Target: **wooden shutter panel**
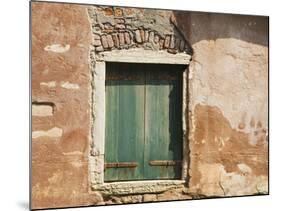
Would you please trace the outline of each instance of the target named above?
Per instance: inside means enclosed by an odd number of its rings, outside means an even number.
[[[110,63],[106,65],[107,70],[106,89],[106,122],[105,141],[106,139],[105,148],[105,161],[112,164],[113,166],[108,166],[110,168],[105,168],[105,181],[115,181],[143,179],[143,155],[144,147],[143,143],[144,137],[144,77],[143,72],[130,68],[130,65],[121,63]],[[114,163],[117,165],[114,168]]]
[[[106,100],[105,163],[105,181],[119,181],[149,179],[173,179],[180,178],[182,154],[182,149],[181,102],[182,96],[181,77],[183,66],[171,65],[131,64],[119,63],[107,63],[106,70]]]
[[[182,154],[182,139],[181,114],[182,116],[181,107],[181,93],[182,91],[180,77],[181,72],[174,68],[176,66],[168,65],[147,66],[146,76],[145,121],[145,140],[144,175],[145,179],[173,179],[180,178]]]

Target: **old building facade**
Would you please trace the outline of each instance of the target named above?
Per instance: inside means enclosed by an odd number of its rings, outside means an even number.
[[[219,197],[268,194],[268,18],[264,17],[136,8],[70,4],[31,2],[32,21],[31,28],[32,52],[32,208],[39,208],[99,205]],[[121,133],[126,128],[115,130],[111,123],[117,120],[116,126],[125,121],[131,130]],[[148,141],[156,138],[168,140],[169,145]],[[133,92],[123,91],[120,85],[129,84]],[[128,96],[129,101],[125,104],[120,103],[120,96]],[[118,140],[119,145],[113,145],[107,140]],[[122,121],[122,114],[130,113],[129,117]],[[164,154],[168,152],[159,160],[154,154]],[[161,115],[155,115],[155,109],[161,110]],[[127,140],[140,140],[140,142],[121,142]],[[169,125],[165,121],[165,114],[169,120]],[[123,162],[130,159],[138,162]],[[131,170],[138,169],[134,174]]]

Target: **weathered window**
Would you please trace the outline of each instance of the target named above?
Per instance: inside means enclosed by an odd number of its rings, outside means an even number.
[[[111,181],[142,180],[165,179],[181,179],[183,137],[182,132],[182,75],[187,66],[183,65],[159,64],[143,64],[107,62],[106,67],[105,96],[106,113],[105,128],[105,166],[104,181]]]

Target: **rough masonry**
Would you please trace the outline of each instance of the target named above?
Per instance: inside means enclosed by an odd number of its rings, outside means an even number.
[[[268,193],[268,42],[268,18],[266,17],[159,10],[136,8],[107,7],[88,5],[66,4],[41,2],[32,2],[32,132],[32,208],[40,208],[99,205],[201,198],[264,194]],[[185,79],[188,86],[186,100],[189,107],[185,117],[189,125],[188,142],[185,153],[189,156],[188,179],[185,184],[169,184],[168,189],[154,188],[155,192],[145,192],[149,189],[140,185],[117,186],[113,188],[95,189],[91,186],[89,169],[93,139],[91,132],[93,120],[92,113],[93,75],[92,71],[95,66],[95,56],[103,52],[129,49],[142,49],[155,52],[167,52],[172,55],[182,52],[193,56]],[[130,194],[133,189],[141,190],[139,194]]]

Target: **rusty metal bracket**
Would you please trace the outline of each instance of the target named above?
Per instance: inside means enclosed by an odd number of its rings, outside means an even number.
[[[177,166],[182,164],[182,161],[180,160],[151,160],[153,161],[149,161],[149,165],[154,166]]]
[[[105,169],[108,168],[135,168],[139,165],[138,164],[137,162],[112,162],[110,163],[105,163],[104,167]]]

